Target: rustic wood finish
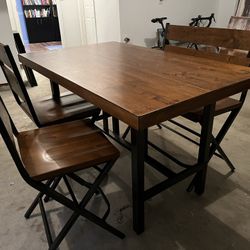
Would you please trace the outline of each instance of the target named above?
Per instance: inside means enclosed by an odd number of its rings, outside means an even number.
[[[201,57],[214,60],[223,62],[231,64],[235,64],[245,66],[249,66],[250,64],[250,58],[242,56],[231,55],[218,53],[215,53],[204,51],[192,49],[182,48],[184,47],[170,46],[166,46],[165,51],[168,52],[178,53],[187,55]]]
[[[129,45],[114,42],[75,48],[65,49],[58,51],[24,54],[19,56],[21,62],[44,75],[87,100],[136,129],[146,128],[166,120],[188,112],[193,109],[215,102],[223,98],[239,92],[250,87],[250,69],[240,66],[226,64],[212,60],[174,53],[170,53]]]
[[[170,40],[175,40],[185,42],[189,42],[193,43],[209,45],[233,49],[237,48],[243,50],[249,50],[250,38],[250,31],[230,29],[214,28],[210,28],[198,27],[200,28],[189,26],[171,25],[167,25],[167,38]]]
[[[119,156],[119,152],[106,138],[98,129],[89,124],[85,121],[80,120],[78,121],[61,124],[24,132],[20,132],[17,137],[21,156],[26,169],[30,176],[35,180],[39,181],[43,180],[67,173],[94,166],[108,161],[117,159]]]
[[[44,98],[38,101],[32,103],[35,111],[41,125],[41,126],[45,126],[53,124],[57,124],[63,122],[69,121],[86,118],[95,115],[97,116],[100,110],[98,109],[90,103],[78,96],[68,92],[67,92],[60,95],[60,100],[55,100],[50,97]],[[29,113],[28,107],[25,102],[19,104],[28,115]]]
[[[242,103],[239,101],[232,98],[224,98],[216,103],[214,116],[217,116],[230,111],[234,109],[236,109],[242,106]],[[199,109],[194,110],[183,115],[186,118],[193,121],[194,122],[201,122],[203,118],[203,108],[197,108]]]
[[[186,48],[174,46],[171,46],[171,43],[165,47],[165,52],[168,53],[172,52],[204,58],[210,59],[223,62],[230,64],[234,64],[246,66],[250,66],[250,58],[246,56],[249,55],[250,47],[250,31],[242,30],[223,29],[213,28],[208,28],[196,27],[195,29],[189,26],[167,25],[166,39],[171,40],[184,41],[192,43],[201,43],[204,45],[212,45],[218,48],[221,46],[225,48],[228,53],[229,54],[225,54],[225,50],[223,48],[222,53],[218,52],[213,53],[208,51],[203,51],[190,48]],[[226,98],[221,100],[216,103],[215,116],[222,114],[241,107],[242,105],[241,101],[235,100],[231,98]],[[203,108],[201,107],[183,115],[187,118],[195,122],[201,122],[203,115]],[[246,51],[241,56],[237,55],[230,55],[228,49],[243,49]]]

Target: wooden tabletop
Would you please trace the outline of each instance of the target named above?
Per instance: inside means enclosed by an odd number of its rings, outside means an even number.
[[[40,52],[19,55],[20,61],[26,65],[94,104],[110,114],[136,129],[142,129],[185,113],[195,108],[213,103],[223,98],[250,88],[250,68],[227,64],[220,62],[193,56],[161,51],[113,42],[52,51]]]

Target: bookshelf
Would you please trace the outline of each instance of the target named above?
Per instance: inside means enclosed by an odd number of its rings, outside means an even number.
[[[30,43],[35,43],[55,41],[61,41],[61,37],[60,33],[58,17],[56,2],[56,0],[22,0],[22,6],[26,24],[27,31]]]

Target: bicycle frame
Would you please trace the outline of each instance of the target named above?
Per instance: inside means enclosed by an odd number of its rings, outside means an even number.
[[[190,19],[193,21],[189,23],[190,26],[199,27],[203,20],[204,21],[209,21],[206,27],[210,27],[213,21],[216,22],[214,13],[213,13],[208,17],[203,17],[200,15],[198,15],[198,17]]]

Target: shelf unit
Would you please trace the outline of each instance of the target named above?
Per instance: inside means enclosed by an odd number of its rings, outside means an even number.
[[[35,4],[38,1],[28,1],[34,4],[25,4],[28,2],[24,0],[22,2],[23,11],[25,19],[27,31],[30,43],[36,43],[56,41],[61,41],[61,38],[58,19],[57,8],[55,1],[49,0],[49,4]]]

